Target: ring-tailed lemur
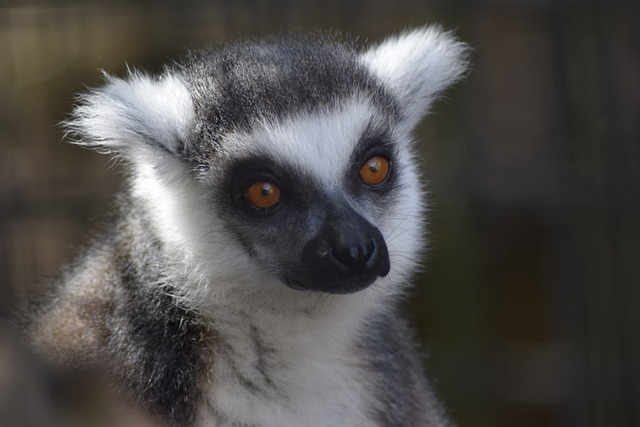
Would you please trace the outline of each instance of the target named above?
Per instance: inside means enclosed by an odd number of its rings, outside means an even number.
[[[36,310],[28,327],[32,344],[56,363],[75,369],[96,367],[107,372],[110,385],[142,412],[164,424],[176,426],[443,426],[448,424],[423,375],[409,331],[395,306],[406,289],[422,248],[425,193],[410,134],[437,95],[465,73],[467,48],[449,34],[432,27],[408,31],[361,52],[340,36],[298,36],[236,42],[218,48],[191,53],[156,78],[133,71],[125,80],[108,76],[106,85],[85,95],[67,125],[81,145],[112,154],[129,166],[128,186],[119,199],[119,220],[64,273],[50,298]]]

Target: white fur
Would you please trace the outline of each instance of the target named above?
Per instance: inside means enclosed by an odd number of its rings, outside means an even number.
[[[359,312],[364,298],[351,295],[331,300],[310,314],[284,309],[280,312],[267,308],[253,306],[227,313],[223,311],[223,320],[215,323],[223,338],[231,345],[214,359],[213,385],[209,397],[210,407],[243,425],[258,425],[266,427],[297,426],[362,426],[371,425],[364,398],[369,393],[366,373],[357,364],[359,355],[353,353],[353,341],[361,326],[354,314]],[[258,334],[262,344],[272,349],[261,357],[250,338],[252,334]],[[212,413],[205,407],[201,414],[201,426],[216,426]],[[238,373],[254,382],[256,392],[248,393],[245,385],[238,382]],[[265,380],[263,371],[267,371],[269,380]]]
[[[84,96],[81,105],[76,108],[74,121],[67,123],[69,130],[81,133],[84,137],[79,144],[111,153],[126,152],[128,156],[143,156],[149,154],[154,146],[175,154],[179,152],[181,144],[188,144],[193,123],[194,113],[192,99],[190,93],[178,76],[170,74],[164,75],[157,79],[138,73],[131,73],[127,81],[104,74],[108,83],[103,87]]]
[[[304,112],[288,117],[283,123],[264,120],[256,126],[251,134],[242,134],[233,136],[233,143],[227,144],[233,151],[231,156],[239,156],[248,152],[259,153],[266,153],[285,164],[290,164],[314,177],[326,188],[338,186],[350,159],[351,153],[370,119],[376,117],[375,111],[366,99],[358,97],[335,106],[311,113]]]
[[[461,78],[468,66],[467,56],[468,46],[455,39],[451,33],[445,32],[436,26],[411,30],[394,37],[387,38],[379,45],[370,49],[362,55],[361,60],[394,94],[400,100],[405,119],[411,128],[421,119],[436,96],[456,81]]]

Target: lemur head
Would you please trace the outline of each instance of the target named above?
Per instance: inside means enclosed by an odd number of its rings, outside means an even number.
[[[80,144],[110,152],[132,165],[131,196],[143,208],[167,252],[208,279],[212,288],[243,282],[248,287],[287,287],[295,290],[341,294],[357,292],[375,283],[381,292],[398,292],[406,274],[412,272],[423,238],[421,225],[425,194],[414,157],[411,132],[437,95],[465,72],[465,46],[437,28],[425,28],[404,33],[362,52],[333,36],[281,38],[237,43],[191,54],[156,79],[133,72],[126,80],[108,77],[106,86],[85,96],[69,126],[81,135]]]

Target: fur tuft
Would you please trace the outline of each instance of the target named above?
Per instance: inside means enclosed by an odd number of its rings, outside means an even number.
[[[402,115],[408,126],[413,127],[428,110],[429,106],[440,93],[464,76],[468,66],[469,49],[467,45],[457,40],[451,33],[444,31],[437,26],[430,26],[409,31],[387,39],[380,44],[370,49],[361,56],[361,60],[392,92],[401,102]]]
[[[188,148],[194,117],[191,95],[179,75],[167,74],[155,79],[143,74],[131,72],[127,79],[116,78],[105,73],[106,85],[83,96],[80,105],[76,107],[72,119],[64,123],[70,134],[77,137],[75,143],[82,146],[113,154],[122,155],[127,158],[135,158],[146,153],[161,151],[174,155],[180,155]]]

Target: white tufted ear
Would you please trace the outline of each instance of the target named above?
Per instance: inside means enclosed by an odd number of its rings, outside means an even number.
[[[82,96],[80,104],[74,111],[72,119],[65,123],[67,129],[78,137],[77,144],[109,153],[135,161],[160,152],[173,155],[181,153],[187,146],[194,118],[194,110],[190,92],[178,76],[166,74],[157,79],[139,73],[131,73],[126,80],[105,75],[106,85]]]
[[[454,37],[451,33],[443,31],[438,27],[425,27],[403,33],[397,36],[389,38],[362,54],[361,59],[368,68],[389,88],[399,101],[403,119],[408,126],[413,127],[420,120],[439,93],[461,78],[468,66],[468,47]]]

